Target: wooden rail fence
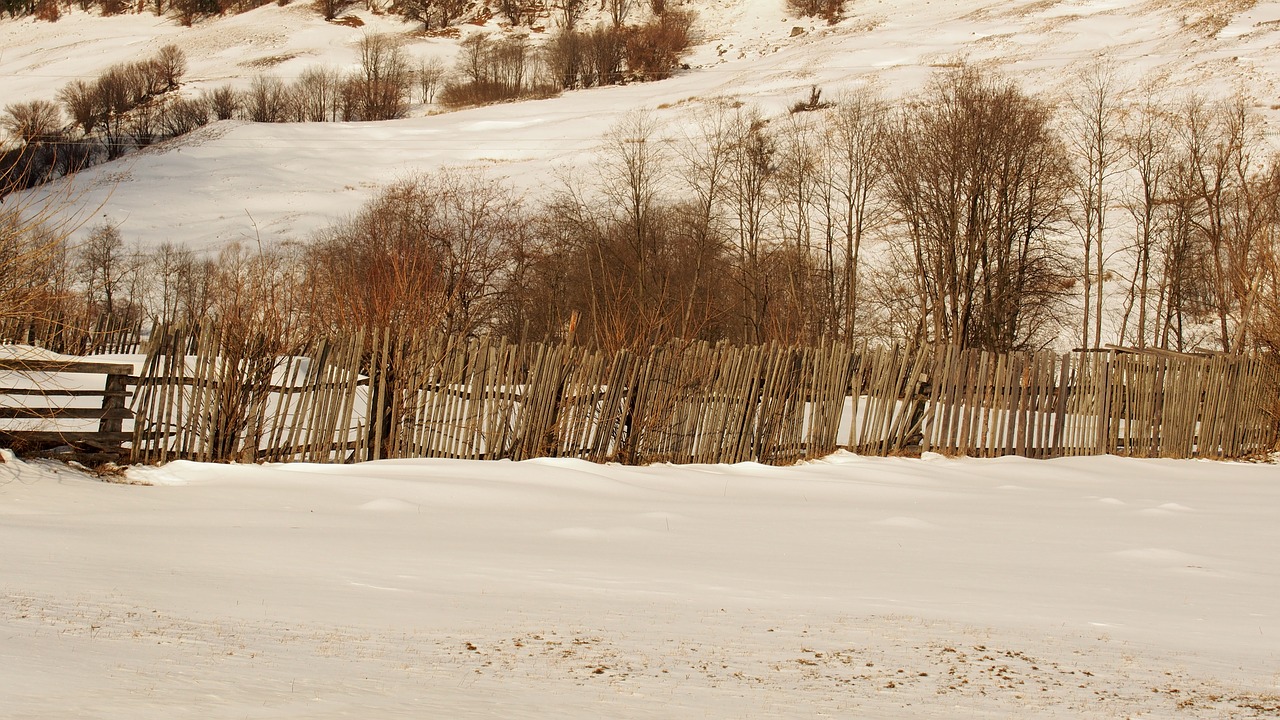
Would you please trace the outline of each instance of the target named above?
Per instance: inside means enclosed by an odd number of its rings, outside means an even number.
[[[134,368],[129,363],[0,358],[0,420],[39,421],[25,424],[56,425],[63,421],[97,420],[97,428],[93,430],[0,428],[0,444],[21,447],[57,444],[78,444],[100,450],[109,450],[133,439],[133,433],[123,432],[124,421],[133,420],[133,414],[127,407]],[[94,376],[84,384],[101,384],[102,388],[68,387],[67,375]],[[94,406],[85,406],[78,398],[101,398]],[[53,376],[62,376],[62,381],[52,381]]]
[[[497,458],[572,457],[595,461],[707,463],[754,461],[776,464],[822,456],[841,448],[863,454],[888,455],[924,451],[977,456],[1016,455],[1035,457],[1112,453],[1148,457],[1239,458],[1271,450],[1276,444],[1277,377],[1265,358],[1113,349],[1099,352],[999,354],[948,347],[751,346],[675,341],[640,352],[605,353],[568,344],[515,343],[499,338],[464,340],[428,333],[399,333],[381,330],[316,341],[282,354],[265,354],[224,334],[165,331],[153,334],[138,378],[114,374],[105,387],[101,429],[125,440],[131,460],[280,461],[342,462],[403,457]],[[122,410],[132,413],[131,432],[121,432]]]

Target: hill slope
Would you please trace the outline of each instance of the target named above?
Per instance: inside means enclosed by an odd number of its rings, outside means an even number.
[[[960,58],[997,67],[1035,91],[1065,94],[1085,69],[1100,62],[1110,63],[1131,83],[1150,80],[1167,93],[1241,91],[1274,122],[1280,103],[1280,4],[1241,0],[1122,2],[1118,0],[960,0],[856,0],[848,4],[848,17],[836,25],[787,16],[783,0],[692,0],[686,5],[697,13],[699,42],[688,58],[689,69],[669,81],[569,92],[558,98],[427,116],[424,107],[405,120],[354,124],[257,124],[227,121],[81,174],[76,180],[76,199],[120,225],[125,237],[149,244],[170,240],[196,248],[215,248],[229,241],[298,239],[359,206],[375,187],[406,173],[452,165],[482,166],[528,186],[545,186],[561,167],[586,161],[602,133],[625,113],[644,108],[676,127],[710,97],[741,98],[774,113],[818,84],[829,94],[865,83],[877,83],[888,95],[911,93],[940,66]],[[293,77],[310,64],[354,66],[354,46],[365,31],[411,32],[412,27],[388,16],[357,12],[366,25],[358,29],[324,22],[309,4],[294,3],[182,27],[173,20],[147,15],[102,18],[75,12],[52,24],[29,19],[0,21],[0,97],[5,102],[53,97],[57,88],[74,77],[90,77],[110,63],[146,56],[167,42],[182,46],[191,62],[184,93],[227,82],[245,84],[258,72]],[[412,54],[453,58],[457,41],[409,34]]]

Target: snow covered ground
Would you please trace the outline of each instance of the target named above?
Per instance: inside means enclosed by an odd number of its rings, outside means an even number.
[[[818,84],[829,96],[871,82],[892,96],[914,92],[937,69],[961,58],[998,68],[1037,92],[1064,94],[1096,63],[1109,63],[1126,82],[1154,81],[1170,102],[1193,90],[1218,95],[1240,91],[1274,123],[1280,84],[1280,3],[1251,0],[850,0],[847,19],[835,26],[787,15],[783,0],[688,0],[698,16],[699,43],[688,58],[691,69],[667,81],[568,93],[559,98],[427,116],[427,107],[405,120],[378,123],[259,125],[228,121],[81,174],[76,197],[93,218],[118,223],[124,236],[145,246],[167,241],[212,250],[227,243],[300,239],[361,205],[377,187],[406,174],[456,165],[483,167],[526,187],[553,186],[557,170],[587,162],[602,134],[625,113],[645,108],[676,129],[711,98],[743,99],[774,114]],[[69,79],[92,76],[109,63],[149,56],[167,42],[185,48],[191,67],[184,93],[224,83],[246,85],[258,72],[293,78],[309,65],[354,66],[355,45],[364,32],[414,30],[389,16],[357,11],[366,26],[357,29],[323,22],[309,3],[296,2],[182,27],[174,21],[145,14],[103,19],[73,10],[55,24],[28,19],[0,21],[0,102],[51,98]],[[454,57],[456,41],[408,34],[413,56]]]
[[[798,466],[601,466],[573,461],[488,462],[399,461],[347,466],[221,466],[184,463],[128,470],[128,484],[107,484],[58,465],[19,462],[6,453],[0,478],[0,718],[773,717],[977,718],[1280,717],[1280,466],[1097,458],[1050,461],[833,458]]]

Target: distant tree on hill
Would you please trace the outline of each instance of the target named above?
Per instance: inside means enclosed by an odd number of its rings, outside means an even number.
[[[831,23],[837,22],[841,19],[844,9],[844,0],[787,0],[787,6],[790,11],[804,16],[821,17]]]
[[[34,144],[54,141],[61,137],[63,130],[63,117],[60,109],[55,103],[44,100],[36,100],[11,104],[5,107],[3,114],[0,114],[0,126],[12,137],[26,144]]]
[[[360,68],[351,80],[358,105],[359,120],[386,120],[404,117],[408,110],[408,93],[412,76],[407,57],[399,40],[388,34],[367,34],[361,40],[359,46]]]

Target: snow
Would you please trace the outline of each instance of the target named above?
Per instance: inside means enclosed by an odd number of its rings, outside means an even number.
[[[520,463],[407,460],[344,466],[171,465],[130,469],[122,482],[107,483],[58,464],[21,461],[0,449],[0,718],[745,717],[1008,718],[1273,717],[1280,713],[1280,525],[1280,472],[1275,465],[1093,458],[1046,461],[866,458],[843,454],[791,468],[755,465],[618,467],[555,459]],[[850,17],[835,26],[787,16],[782,0],[696,0],[700,37],[686,72],[662,82],[568,93],[558,98],[413,117],[387,123],[262,125],[229,121],[82,173],[61,193],[145,247],[168,241],[211,252],[228,243],[297,240],[360,206],[378,186],[410,173],[461,164],[536,190],[587,164],[603,133],[625,114],[643,108],[678,132],[710,101],[741,98],[775,114],[819,84],[827,97],[865,83],[908,97],[940,67],[962,57],[1003,70],[1033,91],[1064,94],[1090,64],[1110,61],[1131,81],[1154,76],[1169,93],[1245,91],[1274,125],[1280,65],[1280,2],[853,0]],[[244,86],[259,71],[291,78],[313,63],[351,68],[363,32],[412,30],[389,16],[359,11],[360,30],[322,22],[308,4],[296,2],[186,27],[147,14],[100,18],[73,10],[57,23],[0,19],[0,103],[52,98],[62,83],[176,43],[191,64],[184,93],[228,82]],[[452,57],[454,41],[411,35],[413,55]]]
[[[757,465],[627,467],[561,460],[510,462],[403,460],[352,465],[209,466],[186,462],[128,470],[125,484],[101,482],[60,465],[18,461],[6,452],[0,475],[0,717],[782,717],[831,715],[845,717],[1272,717],[1280,696],[1279,530],[1280,472],[1276,465],[1097,458],[1052,460],[874,459],[844,454],[784,469]]]
[[[691,0],[685,5],[696,11],[699,43],[687,58],[691,69],[663,82],[571,92],[558,98],[439,114],[420,106],[409,119],[381,123],[256,125],[228,121],[80,174],[73,195],[101,221],[118,223],[125,237],[146,247],[169,241],[211,252],[231,243],[296,241],[358,208],[379,186],[410,173],[455,166],[480,167],[530,190],[556,186],[558,177],[588,163],[603,133],[624,115],[641,109],[653,112],[677,134],[712,99],[741,99],[776,114],[818,84],[830,98],[855,85],[874,84],[892,96],[912,94],[940,67],[964,58],[1015,76],[1029,90],[1062,96],[1091,64],[1109,63],[1135,85],[1144,78],[1157,78],[1172,100],[1192,91],[1217,95],[1242,90],[1274,124],[1280,54],[1277,2],[1222,3],[953,0],[852,0],[847,18],[835,26],[787,14],[783,0]],[[413,57],[454,57],[456,40],[427,37],[390,15],[353,11],[366,24],[359,29],[323,22],[309,3],[295,2],[199,23],[191,29],[149,14],[99,18],[73,9],[55,24],[26,19],[0,21],[0,96],[6,102],[52,97],[58,87],[74,77],[91,77],[110,63],[147,56],[168,42],[184,48],[191,65],[184,93],[227,82],[243,86],[261,72],[292,78],[310,65],[355,66],[355,44],[366,31],[403,34]]]

